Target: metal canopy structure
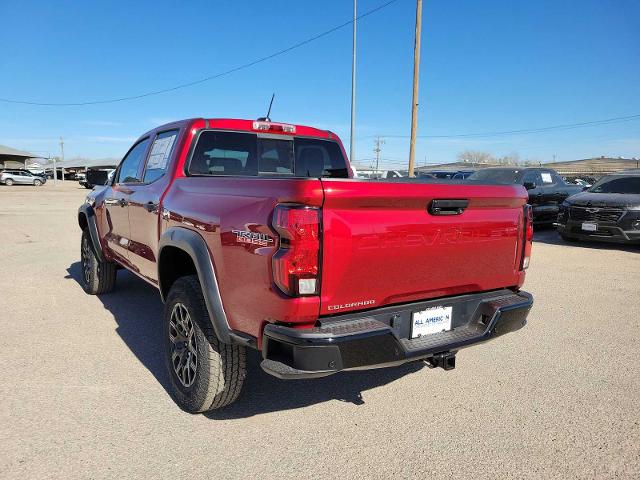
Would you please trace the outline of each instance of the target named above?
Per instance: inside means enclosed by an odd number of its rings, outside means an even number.
[[[4,145],[0,145],[0,168],[25,168],[27,160],[31,158],[38,158],[38,155],[33,154],[28,152],[15,149]]]
[[[57,162],[57,168],[60,168],[76,170],[88,168],[115,168],[120,163],[119,159],[112,158],[92,159],[79,157],[65,160],[64,162]]]

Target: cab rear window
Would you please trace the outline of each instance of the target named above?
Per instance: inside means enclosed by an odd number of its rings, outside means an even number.
[[[200,134],[188,167],[189,175],[263,176],[348,178],[348,169],[340,147],[335,141],[301,137],[285,137],[274,135],[217,131],[207,130]]]

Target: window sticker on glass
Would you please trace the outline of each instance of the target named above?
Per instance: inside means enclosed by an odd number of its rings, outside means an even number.
[[[553,183],[552,177],[550,173],[544,172],[542,172],[541,175],[544,184],[545,183]]]
[[[165,169],[167,165],[173,144],[176,138],[177,134],[173,134],[163,138],[158,138],[154,141],[147,165],[147,169]]]

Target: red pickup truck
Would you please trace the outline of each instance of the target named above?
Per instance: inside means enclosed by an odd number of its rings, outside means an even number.
[[[90,294],[103,294],[114,289],[117,270],[123,267],[158,288],[165,304],[164,343],[172,396],[181,408],[194,413],[227,406],[237,398],[245,381],[245,348],[261,350],[265,372],[284,379],[322,377],[341,371],[397,365],[421,359],[443,369],[453,369],[457,350],[521,328],[533,303],[531,295],[521,290],[531,250],[532,219],[525,189],[518,185],[490,185],[467,182],[355,180],[340,139],[330,131],[263,120],[193,119],[166,124],[143,135],[126,154],[109,185],[92,190],[79,210],[83,288]]]

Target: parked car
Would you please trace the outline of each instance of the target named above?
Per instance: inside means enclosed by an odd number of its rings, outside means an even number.
[[[418,171],[420,172],[415,172],[415,178],[418,179],[435,179],[436,177],[430,173],[426,172]]]
[[[448,180],[453,178],[457,171],[453,170],[449,171],[450,170],[430,170],[426,172],[424,172],[431,175],[435,178],[440,179],[444,179]]]
[[[574,175],[570,175],[566,176],[563,176],[563,178],[567,183],[581,186],[585,188],[591,187],[595,181],[593,178],[584,176],[578,177]]]
[[[9,186],[22,184],[40,186],[47,182],[45,176],[36,175],[26,170],[5,170],[0,173],[0,183]]]
[[[457,350],[486,341],[523,327],[533,300],[522,288],[531,250],[532,220],[525,189],[518,185],[475,185],[388,181],[354,181],[342,143],[334,133],[309,127],[260,120],[192,119],[164,125],[143,135],[123,158],[110,185],[94,189],[77,212],[81,235],[81,283],[88,294],[102,294],[114,289],[118,267],[126,268],[158,289],[165,303],[163,345],[168,373],[168,390],[181,408],[193,413],[227,406],[239,396],[246,374],[245,350],[252,347],[262,352],[262,370],[283,380],[322,377],[341,371],[397,365],[423,359],[440,368],[453,369]]]
[[[467,178],[472,175],[475,171],[476,170],[459,170],[453,175],[452,179],[455,180],[463,180]]]
[[[560,204],[568,197],[582,191],[582,187],[566,183],[555,170],[546,168],[532,167],[523,168],[515,167],[498,167],[479,170],[467,178],[469,181],[488,182],[494,182],[500,184],[521,184],[528,190],[528,203],[532,205],[534,225],[552,225],[556,222]]]
[[[558,231],[563,239],[570,241],[585,240],[592,240],[622,243],[640,243],[640,170],[632,170],[605,176],[595,183],[590,189],[566,199],[561,205],[558,217]]]
[[[79,182],[80,185],[88,189],[92,189],[98,185],[105,185],[109,182],[113,175],[116,169],[89,169],[86,174],[85,178],[81,179]]]
[[[361,170],[357,172],[357,178],[376,179],[382,179],[403,178],[408,175],[408,171],[388,170]]]

